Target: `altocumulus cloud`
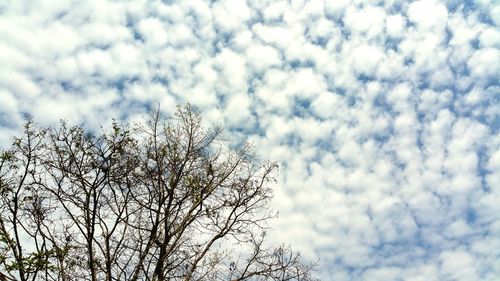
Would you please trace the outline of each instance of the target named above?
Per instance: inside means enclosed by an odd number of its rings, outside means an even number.
[[[418,1],[234,1],[65,1],[0,1],[0,143],[6,147],[11,135],[19,132],[25,114],[30,114],[47,125],[63,118],[95,129],[115,117],[131,122],[159,103],[167,114],[172,112],[176,104],[189,102],[202,109],[206,123],[222,123],[227,129],[231,139],[249,138],[263,157],[278,160],[282,166],[273,206],[281,212],[271,236],[275,240],[292,244],[311,260],[320,258],[319,276],[325,280],[497,280],[500,275],[500,62],[500,6],[493,1],[422,0]]]

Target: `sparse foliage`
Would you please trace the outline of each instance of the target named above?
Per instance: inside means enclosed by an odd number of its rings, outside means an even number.
[[[143,124],[132,127],[114,122],[111,129],[96,135],[79,126],[69,126],[63,121],[58,128],[40,129],[31,120],[27,120],[23,137],[15,139],[12,147],[0,155],[0,273],[0,280],[180,280],[312,280],[310,274],[312,267],[301,262],[300,255],[283,246],[273,249],[264,248],[266,222],[276,215],[266,207],[271,196],[270,182],[277,167],[275,163],[261,163],[252,153],[249,144],[233,149],[219,138],[221,132],[220,128],[203,129],[199,115],[189,106],[179,108],[174,118],[164,120],[157,110]]]

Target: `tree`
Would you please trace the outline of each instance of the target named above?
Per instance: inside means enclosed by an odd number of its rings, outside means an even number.
[[[220,138],[221,128],[206,129],[202,127],[199,113],[187,106],[178,109],[174,117],[166,119],[156,110],[142,125],[128,126],[113,122],[112,128],[97,135],[79,126],[69,126],[63,121],[59,127],[40,128],[31,119],[25,124],[23,137],[15,139],[11,149],[2,152],[0,162],[0,271],[4,280],[159,280],[312,280],[311,273],[313,266],[302,264],[299,253],[291,251],[289,247],[265,248],[264,243],[267,222],[276,215],[267,206],[271,197],[271,184],[277,165],[271,162],[262,162],[252,152],[250,145],[244,144],[236,148],[230,146]]]

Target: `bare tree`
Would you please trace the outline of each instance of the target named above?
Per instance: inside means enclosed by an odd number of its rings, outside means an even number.
[[[247,143],[233,148],[221,139],[221,128],[204,129],[201,125],[200,115],[189,106],[178,109],[176,115],[169,119],[163,118],[157,110],[142,125],[128,126],[114,122],[111,129],[96,135],[79,126],[70,127],[63,121],[58,128],[39,129],[30,119],[26,124],[23,137],[16,138],[11,149],[2,152],[0,160],[0,266],[2,280],[135,280],[312,280],[311,271],[313,267],[302,263],[299,254],[284,246],[272,249],[264,247],[266,223],[276,215],[267,206],[271,197],[270,187],[277,165],[271,162],[260,162]]]

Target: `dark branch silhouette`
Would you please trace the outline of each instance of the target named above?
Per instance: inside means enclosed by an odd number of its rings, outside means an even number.
[[[69,126],[63,121],[58,128],[38,128],[32,120],[27,120],[23,137],[15,139],[12,148],[1,153],[0,164],[0,273],[0,280],[107,280],[312,280],[311,271],[313,267],[302,263],[299,254],[284,246],[273,249],[263,247],[267,222],[276,215],[267,206],[271,197],[270,185],[277,165],[271,162],[260,162],[247,143],[234,149],[220,138],[221,128],[206,129],[201,126],[200,115],[189,106],[179,108],[174,118],[164,119],[157,110],[142,125],[128,126],[114,122],[112,128],[96,135],[79,126]]]

